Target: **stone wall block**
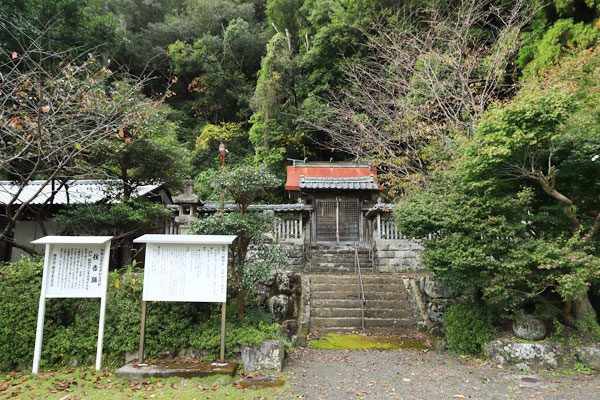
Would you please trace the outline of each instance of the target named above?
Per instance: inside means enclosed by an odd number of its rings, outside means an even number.
[[[284,295],[286,294],[281,294],[276,296],[270,297],[267,301],[267,309],[280,321],[297,317],[297,308],[295,302],[294,296]]]
[[[300,276],[298,273],[290,271],[281,271],[276,274],[275,279],[275,283],[274,288],[278,293],[285,294],[297,294],[300,289]]]
[[[431,298],[442,298],[447,299],[456,297],[456,293],[450,284],[439,279],[434,277],[428,276],[422,281],[421,288],[425,293],[425,294]]]
[[[427,303],[427,312],[429,317],[431,321],[435,323],[439,323],[443,322],[443,318],[444,314],[449,307],[455,304],[455,300],[451,299],[434,299]]]

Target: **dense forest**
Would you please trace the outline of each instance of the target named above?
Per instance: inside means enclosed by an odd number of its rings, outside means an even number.
[[[600,335],[594,305],[600,305],[598,234],[600,225],[600,99],[600,1],[596,0],[381,0],[10,0],[0,3],[0,31],[2,135],[16,139],[2,141],[1,174],[3,179],[30,179],[37,176],[90,176],[123,178],[125,198],[136,184],[158,180],[168,183],[175,193],[189,176],[196,180],[201,199],[215,198],[207,182],[220,167],[218,145],[223,141],[229,150],[228,165],[264,164],[282,180],[288,159],[331,160],[360,160],[377,166],[389,200],[398,203],[396,221],[403,232],[418,238],[436,231],[436,239],[426,242],[423,260],[428,268],[464,289],[476,287],[480,298],[507,316],[526,311],[554,317],[584,332]],[[46,132],[65,132],[58,147],[49,149]],[[264,198],[285,202],[280,186]]]

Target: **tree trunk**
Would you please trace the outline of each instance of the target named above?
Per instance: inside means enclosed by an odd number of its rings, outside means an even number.
[[[597,314],[592,305],[586,292],[578,299],[572,302],[572,311],[574,318],[574,324],[576,329],[580,332],[596,336],[600,335],[600,326],[597,319]]]
[[[130,263],[131,259],[131,250],[133,246],[131,239],[130,239],[125,238],[120,241],[119,246],[120,253],[119,254],[120,258],[119,263],[121,267],[124,267]]]
[[[242,290],[238,290],[237,295],[237,300],[236,298],[237,303],[237,307],[238,317],[240,321],[244,321],[244,305],[245,295],[243,291]]]

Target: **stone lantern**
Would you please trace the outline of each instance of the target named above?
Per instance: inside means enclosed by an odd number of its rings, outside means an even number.
[[[179,227],[179,234],[188,234],[189,223],[197,219],[197,206],[201,205],[199,198],[195,193],[194,184],[194,180],[188,180],[185,184],[184,193],[177,196],[173,197],[173,203],[179,205],[179,213],[174,219],[175,223],[177,223]]]

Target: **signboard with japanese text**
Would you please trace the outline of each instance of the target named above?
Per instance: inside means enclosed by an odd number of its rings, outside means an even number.
[[[147,234],[134,240],[134,243],[146,243],[144,270],[144,279],[139,353],[138,360],[143,362],[144,356],[144,347],[146,312],[147,302],[151,301],[206,302],[222,302],[220,359],[224,361],[225,345],[225,333],[228,247],[235,239],[236,235],[181,235]]]
[[[110,244],[112,237],[108,236],[47,236],[32,242],[34,244],[45,244],[45,255],[40,297],[32,373],[37,374],[39,370],[45,313],[46,298],[100,298],[100,306],[98,340],[96,359],[96,369],[100,370],[102,356],[104,323],[106,306],[106,297],[109,262]]]
[[[52,245],[49,265],[48,278],[46,284],[46,298],[61,298],[76,297],[89,298],[102,297],[105,291],[103,289],[107,278],[106,273],[108,268],[104,266],[104,245],[88,245]]]
[[[148,244],[146,250],[145,268],[143,296],[143,301],[178,301],[201,302],[225,302],[227,285],[227,245],[187,245],[165,244]]]
[[[144,270],[144,278],[143,301],[150,301],[215,302],[226,302],[228,246],[236,236],[228,236],[216,235],[212,236],[194,235],[145,235],[134,241],[147,243]]]

